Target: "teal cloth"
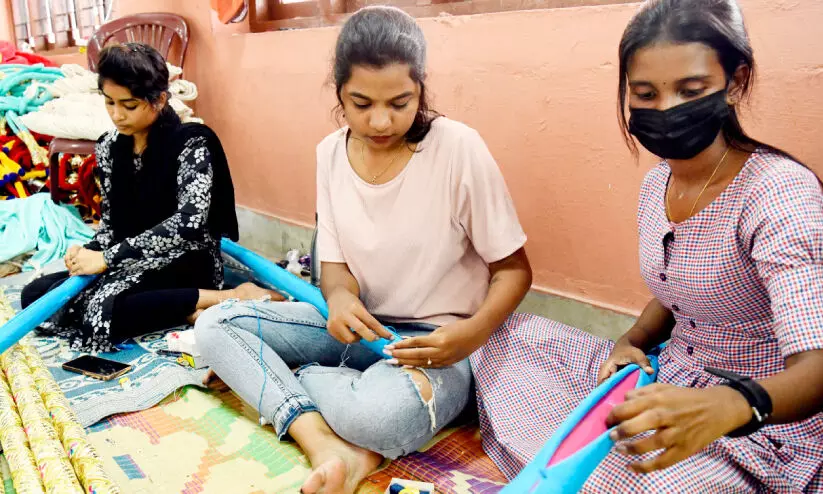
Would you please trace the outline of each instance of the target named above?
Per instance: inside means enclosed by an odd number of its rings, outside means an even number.
[[[28,198],[0,201],[0,263],[32,250],[37,251],[23,267],[24,272],[34,269],[64,256],[69,246],[75,244],[84,244],[91,240],[94,234],[94,230],[84,223],[76,209],[71,206],[55,204],[47,193],[39,193]]]

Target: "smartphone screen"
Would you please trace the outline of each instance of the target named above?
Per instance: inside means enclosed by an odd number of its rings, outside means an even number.
[[[90,355],[84,355],[63,364],[63,368],[69,371],[81,373],[100,378],[113,377],[124,373],[131,369],[131,365]]]

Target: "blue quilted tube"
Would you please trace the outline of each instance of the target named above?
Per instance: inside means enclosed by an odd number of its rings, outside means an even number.
[[[580,422],[600,401],[605,395],[632,373],[639,373],[636,389],[656,381],[658,368],[658,354],[662,346],[655,349],[648,357],[654,371],[651,376],[634,364],[625,367],[595,388],[575,409],[560,426],[536,456],[500,494],[570,494],[579,492],[591,474],[612,450],[614,443],[609,436],[609,430],[600,435],[575,453],[561,461],[550,466],[548,464],[563,441]]]
[[[289,272],[272,262],[232,241],[224,238],[221,243],[223,252],[249,268],[260,280],[271,285],[279,290],[289,294],[297,300],[311,304],[322,314],[324,318],[329,318],[328,306],[319,288],[314,286]],[[383,352],[383,348],[390,343],[400,341],[400,337],[390,328],[386,328],[395,336],[391,341],[381,338],[373,342],[361,338],[360,343],[385,359],[392,358]]]
[[[27,334],[36,328],[55,313],[96,279],[96,276],[74,276],[69,278],[60,285],[47,293],[23,310],[17,314],[0,328],[0,353],[4,352],[16,343]]]

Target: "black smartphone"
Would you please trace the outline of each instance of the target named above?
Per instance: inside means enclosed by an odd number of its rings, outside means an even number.
[[[126,373],[132,369],[131,365],[116,361],[102,358],[90,355],[84,355],[63,364],[62,368],[67,371],[74,372],[98,379],[106,381],[116,378]]]

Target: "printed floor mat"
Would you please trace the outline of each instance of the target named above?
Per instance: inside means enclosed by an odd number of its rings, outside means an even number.
[[[296,493],[309,471],[307,460],[293,443],[279,441],[270,426],[259,428],[255,412],[229,390],[217,391],[186,387],[161,402],[158,406],[139,412],[112,416],[89,428],[91,441],[108,463],[108,472],[127,493],[222,493]],[[421,451],[385,465],[360,486],[357,494],[379,494],[385,492],[392,477],[433,482],[437,492],[446,494],[497,493],[506,480],[481,449],[479,433],[477,427],[465,426],[445,430]]]

